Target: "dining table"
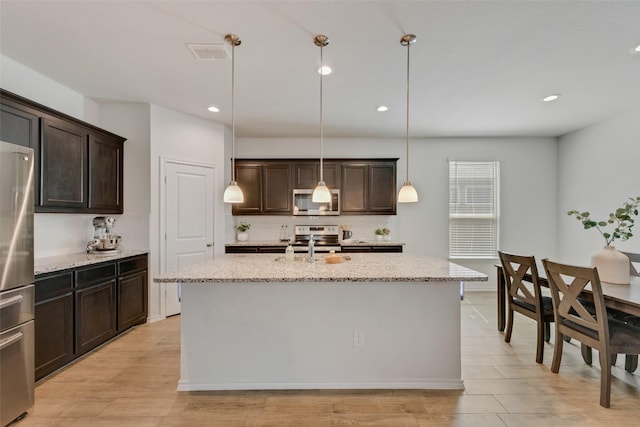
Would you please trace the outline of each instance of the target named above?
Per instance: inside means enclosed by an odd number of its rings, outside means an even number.
[[[606,307],[613,309],[635,316],[640,316],[640,277],[631,275],[629,284],[616,284],[605,282],[601,282],[604,299]],[[506,312],[507,302],[506,285],[502,265],[497,264],[497,325],[499,331],[504,331],[506,323]],[[549,287],[547,278],[543,275],[544,269],[538,268],[538,283],[544,287]],[[526,273],[524,277],[524,281],[532,281],[531,274]]]

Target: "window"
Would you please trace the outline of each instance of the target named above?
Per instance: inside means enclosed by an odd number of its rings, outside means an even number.
[[[500,185],[499,162],[495,161],[481,162],[449,161],[449,258],[481,259],[497,257],[499,233],[499,189]]]

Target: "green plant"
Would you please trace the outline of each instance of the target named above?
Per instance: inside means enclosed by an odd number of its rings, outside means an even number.
[[[390,230],[387,228],[378,228],[374,231],[375,235],[383,235],[385,236],[390,234]]]
[[[631,200],[624,203],[623,207],[616,209],[615,213],[610,213],[607,221],[596,221],[590,218],[590,212],[580,212],[576,210],[571,210],[566,213],[570,216],[575,216],[577,220],[583,224],[584,229],[589,229],[593,228],[597,229],[606,241],[606,245],[611,245],[617,238],[624,242],[634,235],[631,230],[635,221],[632,216],[637,216],[640,203],[640,196],[637,197],[628,199]],[[614,226],[613,232],[605,231],[605,227]]]
[[[240,223],[234,226],[234,228],[240,232],[245,232],[251,228],[251,224],[244,222],[240,222]]]

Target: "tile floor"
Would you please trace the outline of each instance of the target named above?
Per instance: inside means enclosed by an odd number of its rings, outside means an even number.
[[[560,374],[552,374],[549,369],[553,351],[553,339],[545,346],[545,364],[535,364],[535,323],[521,316],[517,316],[511,345],[504,343],[504,335],[497,331],[495,292],[468,292],[462,304],[462,367],[465,391],[326,391],[176,392],[179,370],[179,316],[138,327],[67,368],[39,382],[36,387],[36,404],[25,419],[17,423],[17,427],[40,426],[373,426],[602,426],[640,426],[640,370],[633,375],[623,371],[623,357],[613,369],[612,398],[611,409],[599,407],[599,367],[584,365],[577,344],[566,344]]]

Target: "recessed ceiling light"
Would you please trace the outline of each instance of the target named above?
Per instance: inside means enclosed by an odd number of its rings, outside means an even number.
[[[388,111],[388,107],[385,105],[381,105],[376,108],[376,111],[380,112],[384,112]]]
[[[208,106],[208,110],[211,112],[212,112],[216,113],[220,111],[220,109],[219,108],[214,106],[210,106],[209,108]]]
[[[542,99],[543,102],[551,102],[556,100],[560,98],[561,95],[559,94],[552,94],[547,96]]]
[[[324,66],[318,68],[317,71],[317,72],[322,74],[323,75],[327,75],[332,73],[332,68],[329,66],[324,65]]]
[[[634,48],[633,47],[633,52],[638,53],[640,53],[640,44],[638,45]]]

